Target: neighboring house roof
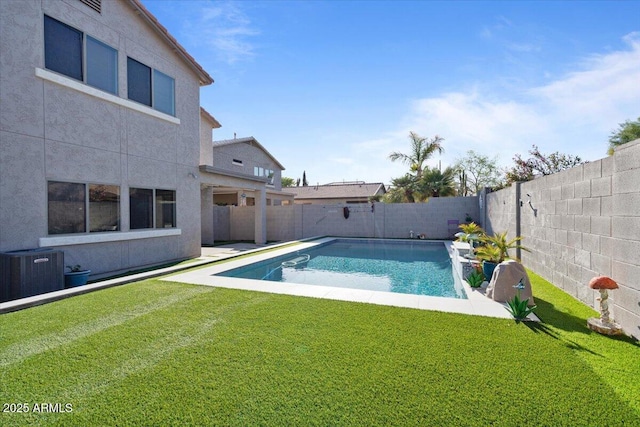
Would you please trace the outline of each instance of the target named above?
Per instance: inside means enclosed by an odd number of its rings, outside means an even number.
[[[268,155],[271,159],[281,170],[285,170],[285,167],[265,148],[252,136],[248,137],[238,138],[223,140],[213,141],[213,148],[242,143],[253,145],[261,149],[264,153]]]
[[[202,107],[200,107],[201,114],[211,122],[213,126],[212,127],[217,129],[221,127],[221,124],[207,111]]]
[[[212,84],[215,81],[178,42],[168,31],[142,4],[139,0],[128,0],[129,4],[133,7],[140,16],[148,22],[151,26],[173,49],[190,67],[198,76],[200,80],[200,85],[203,86]]]
[[[335,199],[358,198],[367,198],[379,194],[384,194],[386,191],[384,184],[380,183],[358,183],[354,184],[334,184],[310,186],[287,187],[286,191],[290,192],[295,194],[295,199]]]

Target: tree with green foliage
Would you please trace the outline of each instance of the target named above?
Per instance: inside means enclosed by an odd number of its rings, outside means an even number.
[[[416,184],[416,177],[410,174],[407,174],[402,177],[392,179],[391,187],[383,197],[383,201],[386,203],[413,203],[416,201],[414,195],[417,191]]]
[[[308,186],[308,182],[306,176],[306,171],[303,171],[302,184],[302,186]]]
[[[473,150],[469,150],[464,158],[458,159],[454,167],[458,172],[458,195],[465,196],[477,194],[485,187],[497,187],[501,186],[503,173],[504,173],[498,165],[498,155],[490,159],[488,156],[477,153]]]
[[[619,128],[610,135],[609,141],[609,145],[608,154],[612,155],[615,147],[622,145],[640,138],[640,117],[635,121],[626,120],[624,123],[619,123]]]
[[[418,192],[421,200],[426,200],[430,197],[441,197],[454,196],[456,193],[455,174],[456,170],[451,167],[447,167],[443,172],[438,168],[427,168],[423,171],[423,175],[417,183]]]
[[[557,152],[546,155],[540,152],[539,148],[534,144],[529,152],[532,157],[525,160],[517,153],[513,159],[516,165],[508,170],[506,174],[507,184],[520,181],[530,181],[537,175],[550,175],[576,166],[583,163],[580,157]]]
[[[293,178],[287,177],[281,177],[281,183],[282,187],[294,187],[295,185],[295,181]]]
[[[411,145],[411,150],[409,154],[397,152],[393,152],[389,154],[389,159],[392,161],[400,161],[410,166],[410,169],[418,179],[421,177],[424,163],[436,152],[442,153],[444,150],[442,143],[445,139],[437,135],[430,139],[423,137],[412,131],[409,134]]]

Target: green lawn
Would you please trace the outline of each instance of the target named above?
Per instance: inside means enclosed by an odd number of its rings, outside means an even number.
[[[281,295],[194,286],[151,280],[112,288],[13,313],[0,315],[0,396],[5,410],[10,403],[28,404],[30,413],[0,413],[0,425],[58,425],[63,426],[150,425],[341,425],[566,426],[640,425],[640,345],[630,339],[599,336],[586,328],[586,319],[596,313],[532,274],[539,315],[545,322],[539,325],[496,319]],[[71,413],[42,413],[43,404],[57,404]]]

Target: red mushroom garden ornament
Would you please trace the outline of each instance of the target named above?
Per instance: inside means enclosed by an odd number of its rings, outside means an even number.
[[[609,277],[603,276],[598,276],[590,280],[589,285],[590,289],[600,290],[600,298],[597,299],[600,301],[600,318],[589,318],[587,322],[590,329],[605,335],[617,335],[622,333],[622,330],[619,325],[609,318],[608,297],[608,289],[617,289],[618,287],[617,283]]]

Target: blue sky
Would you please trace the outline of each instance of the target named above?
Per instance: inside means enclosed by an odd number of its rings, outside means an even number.
[[[444,137],[445,154],[431,158],[429,166],[451,165],[470,150],[496,158],[502,166],[510,166],[516,153],[526,156],[533,143],[546,153],[558,151],[594,161],[606,156],[608,136],[623,121],[640,117],[640,1],[447,1],[267,1],[143,0],[141,1],[213,77],[216,83],[201,89],[201,105],[219,120],[223,127],[214,131],[215,140],[254,135],[286,168],[283,175],[298,179],[305,170],[310,184],[359,180],[388,183],[407,172],[406,166],[387,160],[391,151],[409,152],[409,130],[430,138],[437,134]]]

